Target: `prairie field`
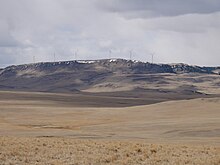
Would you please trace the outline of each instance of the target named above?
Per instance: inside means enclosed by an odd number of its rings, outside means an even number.
[[[200,145],[165,144],[152,144],[141,141],[123,140],[79,140],[68,138],[40,137],[42,138],[31,137],[27,138],[23,137],[0,137],[1,152],[0,157],[0,164],[10,165],[11,164],[37,164],[66,165],[73,164],[71,165],[108,164],[116,165],[115,164],[129,165],[140,164],[146,165],[150,164],[155,165],[165,164],[164,165],[174,164],[176,165],[191,164],[208,165],[206,164],[218,165],[220,162],[220,147]]]
[[[220,165],[220,20],[220,0],[93,0],[0,0],[0,165]]]
[[[220,97],[167,101],[154,104],[146,102],[146,105],[121,106],[120,103],[127,104],[129,99],[121,100],[109,103],[107,107],[102,107],[103,99],[97,100],[102,97],[95,96],[86,101],[84,97],[74,96],[79,100],[75,102],[69,99],[75,97],[68,94],[56,94],[25,92],[1,92],[0,101],[0,165],[13,164],[108,164],[190,164],[210,164],[214,165],[220,164]]]

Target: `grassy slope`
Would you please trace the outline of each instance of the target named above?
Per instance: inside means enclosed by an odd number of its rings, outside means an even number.
[[[76,102],[71,103],[71,95],[65,94],[21,93],[12,92],[1,92],[0,101],[0,164],[205,164],[220,164],[220,113],[219,109],[220,105],[220,98],[201,98],[192,100],[172,101],[149,105],[119,108],[108,108],[88,107],[88,101],[84,101],[85,106],[77,106]],[[80,100],[80,96],[76,99]],[[83,104],[83,96],[81,102]]]
[[[150,105],[120,108],[77,107],[71,104],[65,104],[65,99],[56,101],[57,97],[58,96],[54,96],[56,99],[48,101],[48,99],[38,99],[16,100],[15,98],[11,99],[2,99],[0,106],[0,128],[1,130],[0,135],[39,136],[69,136],[77,138],[126,139],[142,139],[168,141],[185,141],[215,143],[219,143],[220,131],[220,113],[219,108],[220,102],[220,98],[203,98],[191,100],[179,101],[172,101]],[[88,100],[84,100],[84,106]]]

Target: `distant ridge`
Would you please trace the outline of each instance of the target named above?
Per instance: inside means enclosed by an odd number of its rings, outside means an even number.
[[[101,89],[101,91],[126,90],[145,88],[150,88],[149,85],[153,86],[157,89],[168,86],[170,82],[169,78],[164,77],[162,74],[180,75],[187,74],[216,75],[216,76],[220,74],[220,67],[207,67],[193,66],[185,64],[155,64],[133,60],[119,59],[103,59],[99,60],[84,60],[52,62],[44,62],[19,65],[13,65],[0,70],[0,90],[11,90],[34,91],[61,92],[69,92],[97,90]],[[181,77],[180,82],[184,82],[180,86],[186,85],[184,81],[198,82],[201,80],[193,80],[196,78],[191,78],[183,81]],[[191,91],[195,91],[197,87],[192,87],[189,85]],[[219,86],[220,82],[216,82],[216,85]],[[212,82],[212,79],[206,81]],[[174,79],[172,82],[178,81]]]
[[[112,69],[116,71],[118,70],[116,69],[129,69],[129,71],[144,72],[149,73],[147,72],[154,73],[199,73],[216,74],[220,74],[220,67],[203,67],[194,65],[190,65],[182,63],[168,64],[159,64],[146,62],[136,61],[138,60],[133,60],[119,59],[115,58],[113,59],[109,59],[89,60],[78,60],[68,61],[48,62],[43,62],[26,64],[16,65],[12,65],[0,70],[2,74],[5,70],[10,70],[17,69],[24,70],[30,68],[44,68],[49,67],[54,68],[58,66],[62,67],[66,67],[66,68],[79,65],[84,64],[84,65],[88,64],[93,65],[99,65],[103,67],[106,67],[106,69]]]

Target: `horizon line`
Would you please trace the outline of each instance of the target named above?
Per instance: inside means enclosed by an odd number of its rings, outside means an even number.
[[[0,67],[0,69],[2,69],[13,66],[30,65],[46,63],[55,63],[68,62],[87,61],[91,61],[108,60],[123,60],[135,62],[148,63],[153,64],[164,65],[162,64],[169,65],[182,64],[190,66],[208,67],[220,67],[220,65],[211,66],[205,65],[190,64],[182,62],[163,63],[157,62],[159,63],[155,62],[152,62],[154,63],[147,61],[137,60],[133,59],[119,58],[98,58],[96,59],[86,59],[82,60],[84,59],[66,60],[49,61],[42,61],[26,63],[16,64],[8,64],[0,63],[1,66],[1,64],[3,65],[7,65],[4,67]]]

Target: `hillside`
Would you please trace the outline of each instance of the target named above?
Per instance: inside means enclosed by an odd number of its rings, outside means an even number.
[[[220,131],[219,127],[220,123],[220,113],[219,108],[220,102],[220,98],[207,98],[177,101],[172,101],[150,105],[118,108],[94,107],[90,107],[90,101],[82,99],[87,106],[75,103],[66,98],[69,94],[51,94],[28,92],[1,92],[0,105],[0,161],[4,164],[64,164],[68,165],[72,162],[76,164],[119,164],[153,164],[157,165],[164,164],[220,164]],[[10,94],[11,98],[3,99],[2,96]],[[26,95],[26,99],[21,99],[20,95]],[[49,97],[55,97],[51,100],[48,100]],[[96,97],[96,103],[100,99]],[[113,104],[109,98],[109,104]]]
[[[220,115],[219,107],[220,103],[220,98],[201,98],[189,100],[171,101],[148,105],[127,107],[115,107],[114,102],[108,99],[108,103],[101,97],[94,98],[95,104],[90,104],[92,100],[81,96],[75,97],[68,94],[52,94],[28,92],[27,93],[21,92],[1,92],[0,103],[0,136],[67,136],[77,138],[100,139],[144,139],[150,142],[163,142],[167,141],[172,142],[181,142],[206,143],[220,145],[219,137],[220,137],[219,121]],[[101,105],[97,103],[102,102],[104,103]],[[112,107],[105,107],[110,104]]]
[[[217,73],[219,68],[189,66],[184,64],[161,65],[122,60],[101,60],[99,61],[80,61],[49,63],[41,63],[6,67],[0,71],[0,161],[4,164],[68,164],[72,163],[79,164],[202,164],[220,164],[220,141],[220,119],[220,113],[219,109],[220,101],[220,77]]]
[[[206,67],[192,66],[184,64],[154,64],[121,59],[103,59],[105,60],[85,61],[75,61],[53,62],[39,63],[11,66],[5,68],[0,71],[0,90],[9,90],[54,92],[87,92],[105,92],[124,91],[128,91],[140,89],[163,90],[166,92],[174,90],[178,90],[187,93],[187,92],[194,93],[204,93],[208,94],[220,92],[215,90],[220,86],[220,78],[219,73],[220,67]]]

